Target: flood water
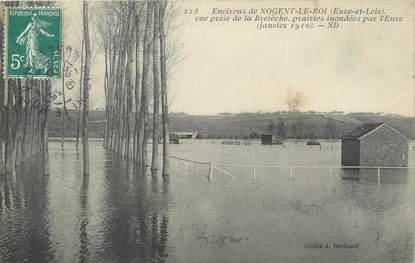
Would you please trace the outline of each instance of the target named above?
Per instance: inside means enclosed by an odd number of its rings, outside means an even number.
[[[40,161],[35,158],[19,169],[16,174],[0,177],[0,262],[400,262],[414,262],[415,169],[382,169],[379,178],[377,170],[349,170],[318,168],[294,168],[291,176],[289,168],[257,167],[253,176],[253,167],[234,167],[230,164],[255,165],[340,166],[340,143],[323,143],[321,147],[290,143],[285,146],[227,145],[201,140],[172,146],[172,155],[182,158],[217,163],[209,180],[209,165],[171,160],[171,176],[168,180],[139,173],[130,165],[102,147],[102,142],[90,141],[90,177],[82,176],[82,157],[75,149],[74,143],[68,141],[63,152],[58,142],[50,142],[50,176],[45,177],[40,174]],[[409,159],[413,167],[415,152],[411,149]]]

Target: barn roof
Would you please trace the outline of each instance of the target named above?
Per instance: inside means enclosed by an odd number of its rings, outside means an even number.
[[[262,133],[261,136],[264,136],[262,135],[267,136],[273,136],[275,138],[280,139],[284,139],[284,137],[277,135],[279,134],[273,133]]]
[[[396,133],[405,138],[407,138],[406,136],[396,130],[385,123],[366,123],[358,127],[354,130],[344,136],[343,138],[352,139],[360,139],[363,137],[364,137],[373,131],[382,126],[386,126],[388,128],[392,130]]]
[[[349,138],[359,138],[364,135],[370,132],[385,123],[365,123],[344,136],[344,137]]]

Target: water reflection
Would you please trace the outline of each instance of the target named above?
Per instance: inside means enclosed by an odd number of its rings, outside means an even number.
[[[406,184],[409,177],[411,173],[411,169],[403,169],[383,168],[379,170],[377,169],[366,169],[346,168],[341,169],[341,176],[342,180],[349,181],[358,181],[368,183],[375,183],[379,185],[384,184]]]
[[[17,170],[16,176],[0,177],[0,262],[224,262],[334,262],[410,262],[413,258],[413,226],[415,195],[413,191],[413,170],[382,169],[378,180],[377,170],[361,169],[340,170],[296,169],[293,180],[289,181],[287,170],[258,169],[255,185],[251,183],[252,170],[227,167],[226,170],[239,178],[234,181],[215,170],[213,183],[207,183],[208,167],[198,167],[198,174],[194,173],[194,167],[184,167],[180,162],[171,177],[162,178],[160,174],[143,174],[140,167],[136,167],[102,148],[100,143],[91,143],[91,159],[90,176],[84,177],[82,173],[82,158],[71,144],[66,145],[63,154],[59,143],[50,143],[50,177],[44,177],[41,172],[40,162],[34,159],[25,166]],[[348,250],[312,251],[304,249],[304,242],[358,242],[362,247],[358,250]],[[270,152],[256,154],[258,159],[266,158]],[[201,154],[208,154],[200,149]]]
[[[23,167],[16,169],[16,175],[11,175],[0,177],[0,187],[2,195],[0,222],[0,262],[49,262],[54,260],[53,247],[49,230],[50,218],[48,197],[49,193],[49,178],[42,175],[40,167]],[[37,161],[33,160],[32,165]]]
[[[88,262],[89,256],[89,251],[88,247],[89,245],[89,241],[87,229],[88,223],[88,206],[89,176],[84,176],[82,182],[82,187],[80,193],[80,230],[79,239],[80,243],[79,254],[79,262]]]
[[[344,197],[345,201],[349,203],[347,215],[353,218],[352,214],[359,215],[359,220],[355,220],[354,224],[356,228],[361,228],[361,223],[367,228],[367,238],[371,245],[380,249],[383,256],[382,262],[412,262],[414,255],[413,249],[414,245],[413,235],[414,233],[413,216],[414,209],[413,204],[408,201],[414,197],[409,187],[411,184],[410,180],[413,175],[410,169],[375,169],[343,169],[341,179],[346,183],[341,185],[340,192]]]
[[[103,248],[99,257],[116,259],[123,262],[129,262],[135,259],[139,259],[145,262],[164,262],[166,257],[165,251],[168,238],[168,211],[167,207],[168,203],[169,182],[138,173],[142,169],[132,169],[130,164],[121,160],[114,155],[112,158],[107,158],[104,173],[104,183],[107,187],[103,199],[105,210],[103,225],[105,236],[100,245]]]
[[[60,152],[60,148],[51,144],[51,174],[48,178],[42,175],[39,161],[34,159],[18,170],[15,177],[11,175],[0,177],[0,262],[130,262],[134,261],[147,262],[165,262],[168,254],[166,250],[169,236],[169,212],[168,207],[170,188],[170,181],[150,176],[145,176],[133,169],[132,165],[98,147],[91,149],[95,157],[92,163],[90,176],[83,176],[80,167],[80,155],[69,146],[65,146],[65,152]]]

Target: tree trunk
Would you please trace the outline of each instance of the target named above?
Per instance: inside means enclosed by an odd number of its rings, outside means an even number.
[[[132,91],[133,87],[132,80],[132,68],[131,64],[133,56],[134,56],[134,52],[132,48],[133,38],[132,40],[130,36],[128,42],[130,43],[128,46],[127,55],[128,63],[127,61],[126,80],[126,89],[127,87],[126,98],[127,102],[126,109],[126,142],[126,147],[125,151],[127,160],[130,160],[130,145],[131,139],[130,141],[131,136],[130,127],[130,119],[132,108]]]
[[[26,161],[29,157],[29,151],[27,150],[27,146],[28,138],[27,140],[28,134],[28,126],[30,115],[30,87],[32,84],[32,79],[28,79],[25,81],[24,92],[24,115],[23,126],[22,133],[23,131],[22,139],[21,156],[22,162]]]
[[[110,75],[109,84],[110,84],[108,88],[109,90],[110,102],[108,106],[107,104],[107,110],[109,113],[109,132],[110,130],[109,139],[109,146],[108,144],[109,149],[113,150],[114,152],[115,146],[115,122],[114,117],[115,119],[116,114],[114,111],[116,91],[115,85],[117,68],[118,63],[117,60],[117,51],[118,49],[116,44],[116,40],[114,39],[112,45],[113,43],[112,52],[112,61],[110,65]]]
[[[154,4],[154,21],[153,44],[153,96],[154,94],[153,103],[153,136],[152,153],[152,157],[151,170],[155,171],[159,170],[158,142],[159,128],[159,119],[160,97],[160,73],[159,66],[160,60],[159,51],[159,18],[158,20],[159,14],[159,2],[155,1]]]
[[[15,89],[16,80],[12,80],[8,79],[7,82],[7,86],[6,90],[7,90],[6,96],[7,100],[6,113],[6,119],[5,150],[5,172],[8,174],[13,174],[15,170],[14,147],[16,132],[14,129],[14,122],[16,121],[14,109],[13,104],[14,99],[13,98],[13,89]]]
[[[130,116],[132,100],[132,96],[131,91],[132,87],[131,78],[131,60],[133,56],[132,47],[132,43],[133,39],[130,31],[132,24],[133,5],[132,1],[127,4],[127,27],[124,36],[123,54],[125,62],[125,68],[123,71],[122,83],[123,93],[122,99],[123,119],[123,125],[122,123],[123,131],[122,135],[123,139],[123,154],[127,161],[130,157]]]
[[[159,21],[160,31],[160,58],[161,72],[161,76],[162,116],[162,122],[163,144],[163,165],[162,176],[168,176],[170,168],[169,143],[169,118],[168,101],[167,78],[166,55],[166,50],[165,46],[166,38],[164,25],[166,2],[164,2],[160,9]]]
[[[153,2],[149,1],[148,3],[146,23],[144,38],[143,59],[143,66],[142,87],[142,91],[140,113],[141,116],[140,121],[142,123],[143,131],[143,135],[141,151],[142,151],[141,164],[144,169],[143,172],[148,166],[148,161],[147,146],[149,138],[148,126],[149,104],[148,98],[149,86],[149,72],[150,74],[149,65],[150,61],[151,41],[151,35],[153,12]]]
[[[22,79],[17,79],[17,86],[15,90],[14,89],[15,105],[15,113],[16,111],[15,119],[16,117],[15,124],[15,147],[14,151],[15,157],[14,156],[15,162],[15,166],[19,166],[23,163],[21,150],[22,150],[23,128],[23,94]]]
[[[104,50],[105,67],[104,84],[105,102],[106,108],[109,103],[108,96],[109,98],[108,91],[108,47],[105,47]],[[106,122],[104,134],[104,141],[103,146],[106,147],[107,147],[108,140],[108,136],[109,112],[106,110],[105,112],[105,116]]]
[[[140,30],[139,15],[137,12],[135,15],[135,34],[136,38],[135,43],[135,70],[136,68],[135,77],[135,124],[134,128],[133,157],[134,161],[140,163],[140,153],[139,149],[142,148],[138,146],[142,143],[139,139],[140,138],[139,134],[141,131],[139,115],[140,107],[140,65],[141,67],[140,58]]]
[[[41,80],[42,86],[41,84],[42,92],[42,122],[41,147],[42,161],[43,175],[48,176],[49,174],[49,166],[48,143],[48,119],[49,105],[49,101],[51,89],[51,84],[50,80]]]
[[[61,89],[63,101],[63,112],[61,120],[61,145],[62,151],[64,148],[65,130],[66,121],[66,117],[67,111],[66,107],[65,88],[65,59],[64,52],[63,50],[62,63],[62,68],[63,66],[62,73],[62,87]]]
[[[5,102],[4,98],[5,88],[5,80],[1,74],[0,79],[0,176],[5,174],[4,165],[3,153],[5,137],[4,138],[5,133],[5,129],[4,108]],[[1,18],[0,20],[0,50],[3,50],[3,37],[4,39],[3,30],[3,22]],[[3,60],[3,52],[0,52],[0,61],[2,62]],[[0,63],[0,71],[3,72],[3,64],[4,63]]]
[[[88,132],[88,125],[89,103],[89,81],[90,59],[90,43],[89,36],[88,13],[88,4],[86,0],[84,0],[83,5],[83,28],[84,36],[85,54],[85,58],[83,80],[83,109],[82,134],[83,156],[83,169],[84,175],[89,175],[89,155]]]
[[[83,89],[82,91],[83,83],[83,75],[84,51],[84,38],[82,35],[81,50],[81,58],[80,62],[81,66],[80,71],[79,90],[79,101],[77,111],[77,126],[76,145],[76,149],[78,149],[79,144],[79,140],[81,125],[81,116],[80,116],[82,104],[82,97]]]
[[[128,32],[126,23],[123,23],[121,27],[119,38],[124,41],[120,41],[117,66],[114,84],[115,93],[114,104],[114,130],[115,152],[122,155],[123,153],[123,137],[125,133],[123,129],[123,123],[124,125],[123,116],[124,113],[123,108],[124,83],[125,61],[126,54],[125,53],[125,38],[126,32]]]

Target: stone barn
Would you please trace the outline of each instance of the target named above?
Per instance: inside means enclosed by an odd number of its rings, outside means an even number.
[[[404,135],[395,129],[384,123],[368,123],[359,127],[343,137],[342,140],[342,147],[341,158],[342,166],[383,166],[404,167],[408,166],[408,147],[409,139]]]
[[[268,134],[261,134],[261,144],[266,145],[283,145],[283,139],[277,136],[278,135]]]

